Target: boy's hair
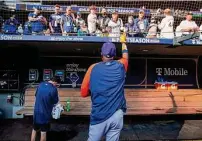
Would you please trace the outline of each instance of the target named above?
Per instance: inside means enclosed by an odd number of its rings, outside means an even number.
[[[56,82],[60,84],[61,82],[61,80],[59,76],[55,76],[50,79],[50,80],[54,82]]]

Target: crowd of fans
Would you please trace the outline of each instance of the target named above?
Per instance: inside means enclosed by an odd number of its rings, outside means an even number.
[[[128,37],[134,37],[157,38],[166,38],[171,39],[175,36],[181,36],[202,30],[202,24],[199,29],[199,27],[192,19],[192,13],[187,11],[185,18],[175,29],[174,26],[174,19],[173,15],[172,10],[168,9],[163,10],[164,15],[165,17],[160,21],[156,21],[155,17],[152,16],[151,19],[146,19],[144,9],[140,9],[138,17],[134,18],[133,16],[129,16],[127,23],[124,24],[117,11],[109,14],[105,8],[102,9],[100,17],[97,15],[95,6],[90,6],[90,12],[86,20],[83,19],[81,13],[77,11],[76,17],[70,6],[66,8],[66,13],[62,14],[60,11],[60,5],[55,5],[55,13],[50,15],[48,21],[41,13],[41,8],[39,7],[34,8],[34,12],[30,13],[28,16],[28,20],[23,25],[18,22],[14,15],[4,22],[2,26],[2,32],[5,34],[33,35],[48,35],[71,36],[98,36],[119,37],[122,32],[126,32]]]

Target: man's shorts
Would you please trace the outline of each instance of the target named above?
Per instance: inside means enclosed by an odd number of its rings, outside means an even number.
[[[47,132],[50,130],[50,123],[46,124],[38,124],[34,123],[33,125],[33,129],[36,131]]]

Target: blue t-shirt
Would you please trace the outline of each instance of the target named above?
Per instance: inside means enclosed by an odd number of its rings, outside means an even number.
[[[34,123],[39,124],[46,124],[50,122],[52,115],[52,110],[54,106],[54,105],[58,103],[58,92],[56,87],[52,84],[48,82],[43,82],[41,83],[40,83],[37,89],[36,94],[36,98],[34,110]]]
[[[68,33],[69,32],[73,32],[74,28],[73,21],[73,17],[71,15],[67,15],[65,14],[61,16],[61,21],[63,25],[64,31],[66,31]]]
[[[98,124],[103,122],[112,116],[117,110],[122,109],[125,113],[126,111],[126,102],[124,94],[124,88],[126,73],[125,69],[123,64],[118,61],[114,60],[113,61],[107,62],[101,62],[95,65],[92,69],[90,77],[90,87],[92,104],[92,108],[90,121],[92,126],[93,125]]]
[[[39,21],[32,21],[31,24],[33,33],[34,32],[43,32],[41,31],[45,30],[45,26],[42,22],[38,20]],[[28,17],[39,18],[39,19],[43,17],[41,14],[37,15],[34,13],[30,13],[28,16]]]
[[[61,21],[61,16],[63,15],[59,14],[52,14],[49,18],[49,22],[51,23],[52,27],[55,31],[55,33],[61,33],[61,29],[60,25]]]
[[[17,27],[18,23],[19,24],[18,20],[14,19],[13,20],[9,19],[7,20],[6,20],[4,28],[5,33],[7,33],[11,34],[16,33]]]

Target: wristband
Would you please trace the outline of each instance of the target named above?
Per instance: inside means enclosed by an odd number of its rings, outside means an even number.
[[[122,46],[122,52],[124,50],[128,50],[126,44],[123,43]]]
[[[122,50],[122,53],[128,53],[128,50]]]

